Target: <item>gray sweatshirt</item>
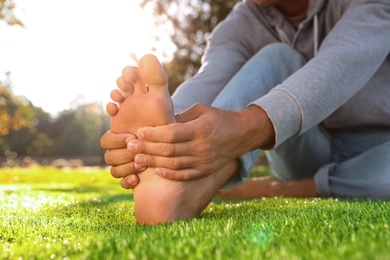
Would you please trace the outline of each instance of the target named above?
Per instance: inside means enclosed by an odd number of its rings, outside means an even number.
[[[250,0],[245,0],[236,5],[228,17],[213,30],[209,39],[199,72],[181,85],[172,97],[175,105],[175,113],[181,112],[198,101],[210,105],[217,95],[241,67],[259,50],[270,43],[283,42],[292,46],[309,61],[304,66],[267,94],[253,103],[263,108],[271,119],[276,133],[276,147],[289,138],[300,134],[320,123],[325,127],[334,129],[348,127],[372,125],[390,127],[390,0],[311,0],[306,18],[296,30],[276,7],[261,8]]]

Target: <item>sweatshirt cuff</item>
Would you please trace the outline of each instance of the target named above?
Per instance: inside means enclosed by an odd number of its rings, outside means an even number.
[[[289,138],[298,134],[301,128],[303,121],[302,112],[300,107],[295,97],[290,93],[283,89],[279,85],[273,89],[266,95],[252,103],[249,105],[256,105],[262,108],[266,112],[270,119],[273,125],[275,133],[275,144],[272,149],[277,147]]]

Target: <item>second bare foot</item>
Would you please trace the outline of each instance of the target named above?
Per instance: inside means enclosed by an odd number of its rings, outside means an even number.
[[[250,178],[242,184],[236,187],[229,189],[219,191],[219,196],[224,198],[237,199],[256,199],[266,197],[314,197],[318,196],[315,184],[313,178],[287,182],[283,182],[279,180],[272,176],[264,176],[266,177]]]

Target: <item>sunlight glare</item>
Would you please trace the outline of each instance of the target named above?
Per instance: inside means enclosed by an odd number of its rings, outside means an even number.
[[[0,56],[4,57],[0,65],[0,79],[4,79],[4,73],[10,71],[15,93],[27,97],[34,105],[42,107],[46,111],[54,114],[68,108],[71,101],[80,100],[84,102],[107,101],[110,91],[116,87],[115,82],[125,65],[137,65],[132,57],[140,58],[147,53],[153,53],[161,60],[166,61],[170,59],[174,50],[174,46],[162,26],[155,26],[151,12],[140,9],[138,0],[119,0],[115,1],[91,0],[61,0],[57,1],[45,0],[15,0],[16,5],[15,14],[25,24],[25,28],[15,27],[10,27],[0,23],[1,38],[6,40],[0,41]],[[156,51],[152,51],[154,46],[158,46]],[[155,36],[159,38],[157,43]]]
[[[52,196],[43,191],[37,193],[33,192],[28,186],[20,185],[2,185],[0,188],[0,204],[2,205],[2,209],[7,211],[8,213],[12,213],[13,211],[26,210],[30,212],[35,212],[43,208],[48,206],[53,207],[64,206],[68,206],[73,203],[75,203],[74,197],[67,196],[65,193],[58,194],[57,196]]]

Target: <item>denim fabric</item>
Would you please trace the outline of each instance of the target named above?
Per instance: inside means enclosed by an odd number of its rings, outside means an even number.
[[[239,111],[245,108],[252,102],[265,95],[274,87],[279,84],[305,64],[305,60],[301,55],[288,45],[280,43],[275,43],[267,46],[262,49],[249,60],[232,78],[215,99],[211,106],[221,109],[233,111]],[[247,179],[261,151],[255,150],[240,157],[241,167],[240,172],[225,185],[225,188],[231,187],[242,182]]]
[[[384,126],[378,127],[361,127],[333,130],[317,125],[300,135],[289,139],[273,150],[266,151],[266,155],[273,174],[276,178],[286,181],[303,179],[310,177],[314,177],[318,192],[323,196],[373,198],[390,198],[390,129]],[[266,94],[274,87],[305,64],[304,59],[293,49],[287,45],[276,43],[262,49],[246,63],[221,91],[212,104],[214,107],[227,110],[238,111],[247,107],[250,103]],[[226,184],[225,189],[241,183],[247,179],[261,151],[255,150],[240,157],[241,167],[233,179]]]

